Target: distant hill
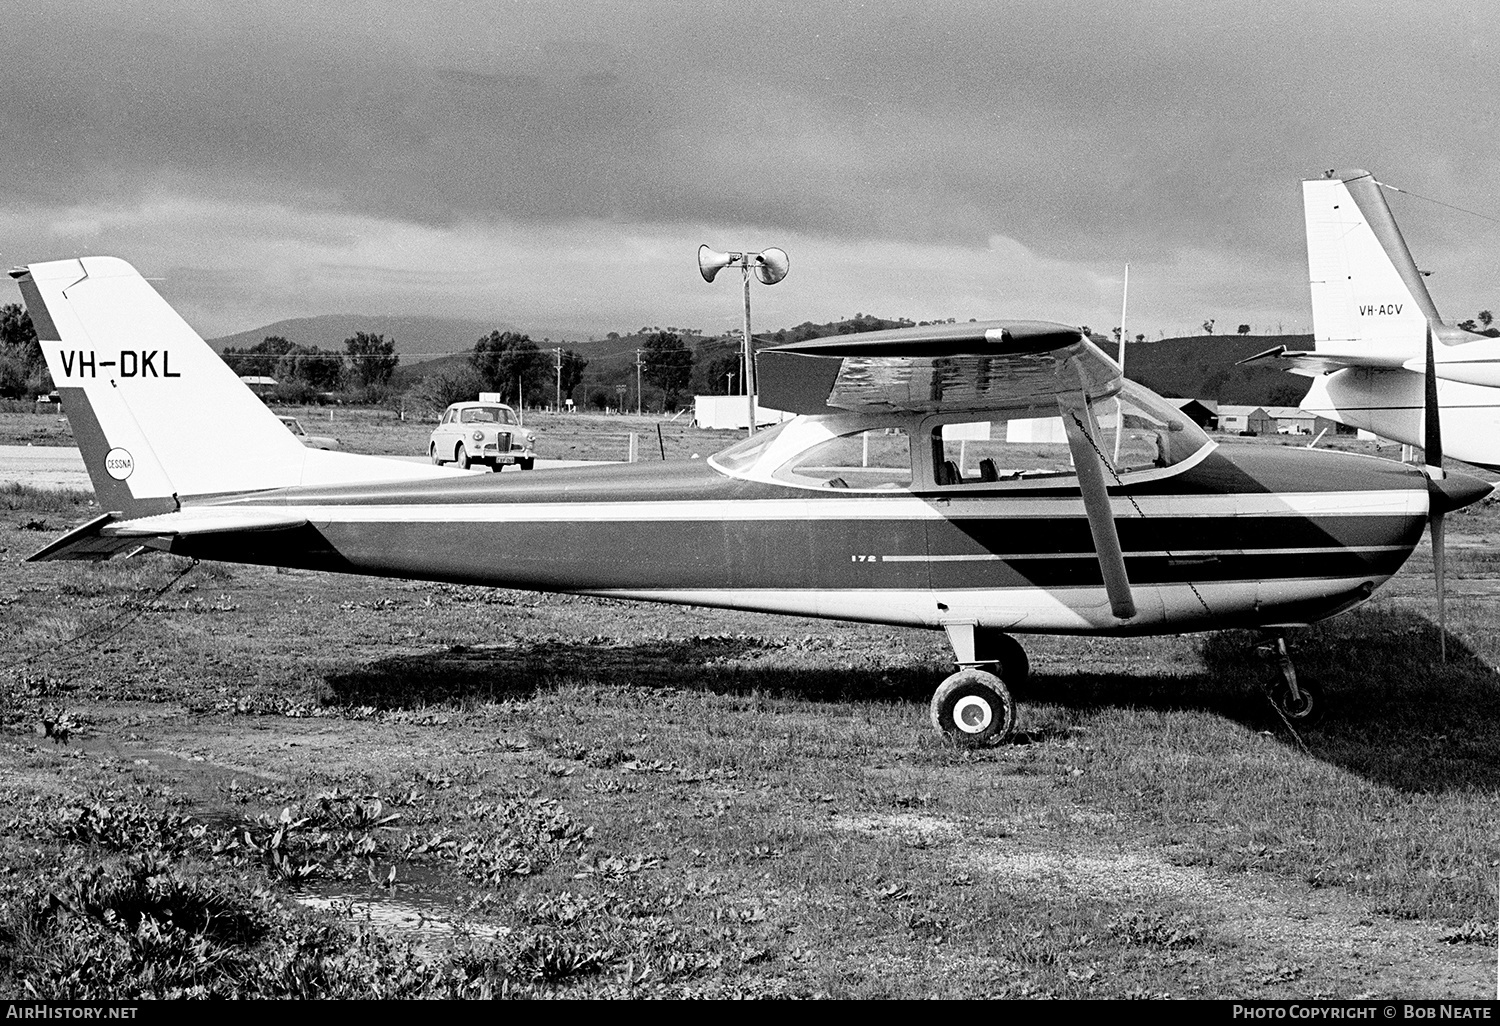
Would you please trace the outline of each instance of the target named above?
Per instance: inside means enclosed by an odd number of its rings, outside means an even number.
[[[1206,335],[1127,344],[1125,361],[1127,377],[1169,397],[1215,399],[1225,404],[1297,406],[1308,391],[1308,379],[1292,375],[1268,362],[1236,367],[1237,361],[1283,344],[1290,350],[1312,349],[1312,335],[1240,335],[1228,336]],[[1112,344],[1101,346],[1114,356]]]
[[[511,324],[467,319],[411,316],[387,316],[347,314],[282,320],[251,330],[208,340],[210,346],[219,352],[228,347],[244,348],[258,344],[269,336],[279,336],[301,345],[343,351],[345,340],[362,331],[383,336],[396,343],[396,350],[405,363],[451,353],[472,351],[476,341],[493,330],[506,331],[518,330]]]

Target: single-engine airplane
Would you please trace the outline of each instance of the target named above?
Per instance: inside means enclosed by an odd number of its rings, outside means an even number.
[[[1382,185],[1366,170],[1328,171],[1322,178],[1302,182],[1314,332],[1314,350],[1297,352],[1280,346],[1240,362],[1275,360],[1290,372],[1312,378],[1311,388],[1300,404],[1304,410],[1416,447],[1426,444],[1426,336],[1435,338],[1433,367],[1448,456],[1491,470],[1500,470],[1500,339],[1470,332],[1442,321],[1382,192]]]
[[[1298,448],[1221,447],[1161,398],[1133,382],[1077,328],[1028,320],[949,324],[796,342],[759,355],[762,402],[799,415],[702,461],[559,469],[512,479],[304,447],[128,263],[92,256],[13,270],[104,512],[33,555],[31,560],[102,559],[147,548],[203,559],[721,607],[945,629],[958,669],[937,688],[930,707],[935,728],[963,744],[994,743],[1012,733],[1016,715],[1009,689],[1029,673],[1016,633],[1151,635],[1234,627],[1265,629],[1274,640],[1280,669],[1274,699],[1290,718],[1311,716],[1317,699],[1297,678],[1281,632],[1354,607],[1401,567],[1430,517],[1482,498],[1491,486],[1461,474],[1429,476],[1394,461]]]

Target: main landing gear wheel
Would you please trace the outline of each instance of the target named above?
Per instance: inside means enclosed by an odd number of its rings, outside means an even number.
[[[455,462],[458,468],[465,470],[470,468],[471,462],[466,449],[464,445],[460,444],[457,448],[455,455]]]
[[[930,712],[933,726],[946,737],[962,746],[974,748],[997,744],[1010,736],[1015,727],[1015,709],[1009,691],[1000,678],[982,670],[970,668],[961,670],[947,678],[938,688],[931,701]]]

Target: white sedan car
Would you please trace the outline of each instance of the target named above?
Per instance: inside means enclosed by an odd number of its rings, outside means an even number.
[[[429,456],[434,464],[453,462],[463,470],[473,465],[486,465],[497,471],[507,464],[516,464],[523,470],[533,469],[535,459],[535,433],[524,428],[513,409],[506,405],[492,402],[462,402],[449,405],[430,437]]]
[[[305,431],[297,418],[289,416],[279,416],[278,418],[298,439],[306,447],[328,450],[338,450],[343,448],[338,439],[331,436],[312,435]]]

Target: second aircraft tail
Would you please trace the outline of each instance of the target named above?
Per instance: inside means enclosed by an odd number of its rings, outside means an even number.
[[[1436,329],[1442,322],[1377,181],[1363,169],[1328,173],[1324,178],[1302,182],[1315,342],[1316,349],[1349,350],[1354,344],[1380,353],[1420,355],[1429,323]]]

